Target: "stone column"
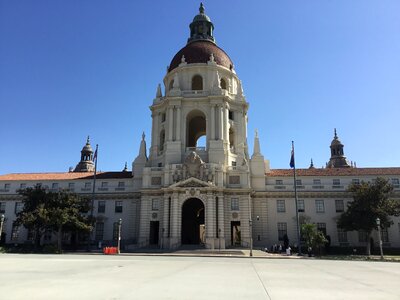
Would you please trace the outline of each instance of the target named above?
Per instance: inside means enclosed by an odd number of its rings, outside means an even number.
[[[229,120],[228,122],[229,114],[228,108],[226,105],[223,109],[224,117],[224,122],[223,120],[224,126],[224,134],[223,138],[225,142],[229,142]]]
[[[176,122],[177,126],[176,131],[176,140],[179,141],[181,140],[181,110],[180,106],[177,107]]]
[[[211,107],[211,120],[210,124],[211,130],[211,135],[210,139],[213,140],[215,140],[215,128],[216,130],[215,126],[216,122],[215,121],[215,107],[213,104]]]
[[[168,233],[169,227],[168,229],[169,223],[168,225],[169,208],[169,199],[168,195],[164,195],[163,204],[163,224],[162,229],[163,247],[165,248],[169,248]]]
[[[219,222],[218,226],[219,234],[219,238],[223,240],[225,237],[225,232],[224,228],[225,224],[224,219],[224,197],[223,195],[219,195],[218,198],[218,222]]]
[[[168,130],[169,128],[168,137],[168,141],[172,141],[173,139],[173,109],[174,108],[170,107],[168,109]]]
[[[207,194],[206,211],[206,225],[205,223],[206,229],[206,242],[211,249],[214,249],[215,226],[215,203],[214,196],[210,193]]]
[[[178,198],[178,194],[174,193],[173,194],[171,198],[172,203],[171,204],[171,211],[172,209],[171,216],[171,243],[174,244],[170,246],[176,246],[176,242],[177,244],[179,240],[178,225],[178,203],[179,199]]]
[[[219,123],[218,130],[218,138],[219,140],[223,140],[224,136],[223,134],[224,130],[224,118],[223,109],[222,105],[219,105],[218,108],[218,119]]]

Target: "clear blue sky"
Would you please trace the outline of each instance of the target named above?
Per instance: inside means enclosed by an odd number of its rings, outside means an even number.
[[[114,1],[2,0],[0,6],[0,173],[63,171],[77,164],[87,135],[91,136],[92,144],[99,144],[99,170],[121,170],[126,160],[130,166],[138,151],[142,130],[146,133],[149,147],[151,128],[150,106],[155,95],[157,84],[161,82],[172,57],[186,42],[189,32],[188,25],[198,11],[199,1],[138,1],[124,0]],[[336,0],[294,1],[204,1],[206,12],[214,22],[217,44],[229,54],[243,83],[245,93],[250,104],[248,129],[251,154],[255,127],[259,129],[262,153],[271,161],[271,168],[289,168],[291,140],[295,140],[297,167],[308,167],[311,157],[317,167],[324,166],[330,155],[329,146],[336,126],[347,157],[360,167],[381,166],[399,166],[400,60],[400,1]]]

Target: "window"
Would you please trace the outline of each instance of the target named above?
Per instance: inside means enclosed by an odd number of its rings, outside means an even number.
[[[398,188],[400,187],[399,178],[392,178],[391,180],[391,184],[392,184],[394,188]]]
[[[225,79],[221,78],[220,80],[220,84],[221,88],[222,89],[226,90],[227,89],[226,84],[226,83]]]
[[[298,202],[298,212],[305,212],[305,204],[303,199],[299,199]]]
[[[5,212],[6,202],[0,202],[0,213],[4,214]]]
[[[231,201],[231,210],[234,211],[238,211],[239,209],[239,199],[237,198],[232,198]]]
[[[360,183],[360,180],[358,179],[352,179],[352,184],[357,185],[361,184]]]
[[[159,200],[157,199],[152,199],[152,210],[159,210]]]
[[[203,80],[201,76],[199,75],[195,75],[192,79],[192,90],[203,90]]]
[[[324,200],[315,200],[316,212],[319,213],[324,213],[325,211],[324,204]]]
[[[287,235],[287,223],[285,222],[279,222],[277,223],[278,231],[278,239],[279,241],[283,241],[284,236]]]
[[[385,243],[389,243],[389,238],[388,229],[386,228],[382,228],[381,230],[381,234],[382,242]]]
[[[335,200],[335,204],[336,212],[344,212],[344,201],[342,200]]]
[[[326,223],[317,223],[317,230],[323,233],[324,236],[328,235],[327,234],[326,229]]]
[[[52,189],[58,189],[58,183],[52,183]]]
[[[120,188],[124,188],[125,186],[125,182],[118,182],[118,187]]]
[[[108,186],[108,182],[102,182],[101,185],[102,188],[107,188]]]
[[[68,188],[70,191],[74,191],[75,185],[75,183],[70,183],[68,184]]]
[[[85,189],[87,189],[91,188],[91,182],[86,182],[85,185]]]
[[[313,179],[313,185],[321,185],[321,180],[319,179]]]
[[[15,214],[17,214],[23,210],[23,203],[21,202],[16,202],[15,205]]]
[[[25,189],[26,187],[26,183],[21,183],[20,185],[20,189]]]
[[[164,150],[165,138],[165,133],[164,128],[160,133],[160,141],[159,150],[162,152]]]
[[[161,116],[161,121],[162,123],[166,121],[166,113],[162,113]]]
[[[229,120],[234,120],[234,112],[229,110]]]
[[[231,162],[233,167],[236,167],[237,166],[237,162],[235,161],[233,161]]]
[[[98,201],[98,213],[105,213],[106,206],[106,202],[104,201]]]
[[[362,230],[361,230],[359,231],[358,232],[358,239],[360,243],[366,243],[367,241],[367,235],[366,231]]]
[[[122,201],[115,201],[115,213],[122,213],[123,211],[123,206]]]
[[[339,186],[340,184],[340,179],[333,179],[333,185],[335,186]]]
[[[283,180],[275,180],[275,184],[278,185],[283,185]]]
[[[18,241],[19,237],[19,234],[20,226],[19,226],[14,222],[12,226],[11,239],[13,241]]]
[[[296,179],[296,186],[301,186],[302,184],[302,180],[300,179]]]
[[[277,200],[277,212],[285,212],[285,200]]]
[[[338,235],[338,239],[339,243],[347,243],[348,241],[347,236],[347,232],[340,228],[337,229]]]
[[[103,240],[104,234],[104,222],[97,222],[96,225],[95,240],[99,241],[102,240]]]
[[[7,191],[10,189],[10,185],[11,184],[7,183],[4,185],[4,189]]]

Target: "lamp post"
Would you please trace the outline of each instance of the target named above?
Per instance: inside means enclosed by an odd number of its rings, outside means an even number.
[[[3,213],[0,217],[0,243],[1,241],[2,232],[3,228],[3,225],[5,218],[4,214]]]
[[[381,233],[380,222],[380,218],[376,218],[376,222],[378,229],[378,235],[380,250],[380,255],[382,260],[384,259],[383,254],[382,242]]]
[[[120,218],[118,222],[118,242],[117,246],[118,254],[120,254],[120,247],[121,237],[121,233],[122,219]]]
[[[250,218],[249,222],[250,234],[250,257],[254,256],[253,255],[253,243],[252,228],[252,221]]]

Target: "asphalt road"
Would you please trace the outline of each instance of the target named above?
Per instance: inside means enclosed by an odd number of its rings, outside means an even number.
[[[0,259],[0,299],[75,299],[194,299],[304,299],[310,300],[345,299],[400,299],[400,263],[341,261],[333,261],[302,259],[284,259],[208,257],[130,256],[76,255],[23,255],[1,254]]]

